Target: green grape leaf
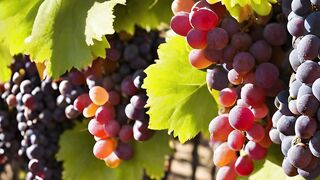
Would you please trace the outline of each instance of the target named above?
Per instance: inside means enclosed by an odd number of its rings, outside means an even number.
[[[31,58],[37,62],[46,62],[47,67],[47,71],[50,76],[57,77],[74,67],[80,69],[91,64],[95,54],[96,55],[101,55],[101,47],[108,48],[107,42],[99,43],[98,47],[91,48],[87,45],[93,45],[94,40],[105,41],[102,36],[113,32],[112,24],[114,16],[112,12],[113,7],[118,3],[124,3],[125,0],[118,1],[116,0],[104,1],[100,0],[99,2],[94,0],[83,1],[73,0],[64,1],[60,0],[55,1],[45,0],[41,5],[35,19],[31,35],[24,41],[27,43],[27,52],[30,54]]]
[[[201,131],[206,132],[210,121],[217,113],[217,104],[216,102],[208,90],[206,82],[206,72],[194,68],[189,64],[188,55],[190,49],[187,45],[185,39],[182,37],[175,36],[168,40],[167,43],[160,45],[158,52],[160,60],[157,60],[155,64],[148,67],[145,71],[147,74],[143,87],[147,90],[148,99],[147,106],[151,108],[147,112],[150,116],[149,128],[159,130],[168,129],[169,133],[173,132],[174,137],[178,136],[180,141],[184,142],[194,137]]]
[[[116,32],[125,31],[132,34],[134,33],[135,25],[141,26],[145,29],[149,30],[158,27],[162,23],[169,24],[170,20],[173,15],[171,11],[171,6],[172,0],[127,0],[126,6],[120,5],[115,6],[115,14],[116,16],[114,24]]]
[[[134,152],[134,158],[128,161],[122,161],[120,166],[115,169],[111,169],[106,166],[103,161],[96,159],[92,153],[92,149],[95,141],[93,137],[87,132],[87,123],[83,122],[76,125],[74,129],[66,131],[60,138],[60,149],[57,155],[57,159],[63,162],[63,179],[69,179],[86,180],[90,179],[101,180],[109,179],[118,180],[132,180],[141,179],[144,170],[151,177],[160,179],[164,174],[164,166],[165,156],[170,154],[171,150],[169,146],[169,136],[162,132],[158,132],[149,140],[143,143],[137,142],[133,142]]]
[[[9,80],[10,80],[11,74],[11,69],[9,67],[12,61],[12,58],[10,54],[9,49],[5,46],[1,44],[0,45],[0,82],[5,82]]]
[[[272,5],[270,4],[273,4],[277,2],[277,0],[229,0],[221,0],[222,4],[224,4],[226,7],[229,13],[240,22],[241,22],[248,19],[252,13],[252,10],[261,16],[266,16],[271,13]]]
[[[2,40],[4,44],[8,47],[12,55],[17,54],[25,50],[25,45],[24,41],[31,33],[34,20],[37,14],[38,9],[43,0],[0,0],[0,41]]]

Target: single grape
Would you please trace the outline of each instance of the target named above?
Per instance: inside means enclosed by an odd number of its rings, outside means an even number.
[[[197,10],[192,12],[189,17],[190,17],[190,21],[191,25],[195,28],[203,31],[207,31],[214,27],[218,24],[219,18],[216,13],[211,10],[207,8],[201,8]]]
[[[245,107],[238,106],[234,106],[229,113],[229,121],[230,125],[236,129],[243,131],[245,131],[249,129],[253,126],[254,122],[254,116],[250,109],[249,109]]]
[[[213,157],[214,164],[219,167],[222,167],[228,165],[234,161],[237,158],[236,153],[236,152],[230,149],[227,142],[221,144],[215,149]]]
[[[240,176],[246,176],[250,175],[253,171],[254,169],[254,165],[252,159],[247,155],[243,156],[239,156],[237,159],[235,163],[235,167],[236,173]]]
[[[240,151],[242,148],[245,142],[245,137],[243,133],[241,131],[237,130],[233,130],[233,132],[232,130],[228,136],[228,139],[227,140],[229,148],[235,151]]]
[[[191,29],[188,33],[186,37],[188,43],[192,48],[197,49],[202,49],[206,47],[207,45],[207,33],[206,31],[202,31],[197,29]]]
[[[297,168],[302,168],[307,167],[310,162],[312,158],[312,154],[310,151],[309,147],[301,143],[295,145],[290,148],[287,154],[287,157],[290,163]]]

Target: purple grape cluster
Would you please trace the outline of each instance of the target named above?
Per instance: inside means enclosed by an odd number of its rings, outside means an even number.
[[[284,172],[289,176],[294,176],[299,175],[307,179],[314,179],[320,175],[320,165],[319,161],[320,155],[320,133],[319,129],[320,115],[320,67],[319,62],[320,36],[318,27],[320,15],[319,9],[320,1],[312,0],[287,0],[282,2],[282,9],[288,20],[287,27],[288,32],[292,35],[292,49],[289,55],[289,61],[293,71],[289,84],[289,91],[284,91],[280,92],[275,100],[275,106],[279,109],[274,114],[272,118],[273,126],[269,134],[272,141],[277,144],[281,144],[281,148],[284,158],[282,165]]]

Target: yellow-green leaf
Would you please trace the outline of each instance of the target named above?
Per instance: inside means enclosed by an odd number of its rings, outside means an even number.
[[[194,68],[189,64],[188,55],[190,49],[187,45],[185,39],[182,37],[172,37],[167,43],[160,45],[158,52],[160,60],[156,61],[156,64],[149,66],[145,71],[147,74],[143,87],[146,88],[148,97],[149,97],[147,105],[150,108],[148,112],[150,116],[149,128],[160,130],[167,129],[170,134],[172,131],[174,136],[179,138],[182,143],[194,137],[201,131],[206,132],[210,121],[217,113],[217,104],[207,88],[206,79],[206,72]]]

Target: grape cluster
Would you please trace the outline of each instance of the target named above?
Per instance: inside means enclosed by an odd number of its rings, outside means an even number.
[[[320,133],[319,129],[320,111],[319,105],[320,103],[320,67],[319,63],[320,36],[318,27],[320,14],[319,9],[320,5],[320,1],[312,0],[290,0],[282,2],[282,6],[288,19],[287,29],[293,38],[292,43],[293,48],[290,53],[289,57],[289,61],[293,71],[289,84],[289,91],[284,91],[280,92],[275,100],[275,105],[278,109],[274,114],[272,118],[273,127],[269,134],[272,141],[277,144],[281,144],[281,149],[284,156],[282,166],[285,173],[289,176],[294,176],[299,175],[307,179],[314,179],[320,175],[320,165],[319,161],[320,155]]]
[[[9,108],[7,104],[3,98],[0,98],[0,171],[2,171],[5,165],[14,161],[18,164],[21,162],[18,157],[18,153],[20,142],[22,137],[19,132],[17,128],[17,121],[14,120],[15,109]],[[10,84],[0,84],[0,94],[4,96],[3,94],[8,86]]]
[[[280,72],[278,66],[282,64],[283,58],[275,56],[283,51],[282,50],[287,41],[287,33],[285,27],[282,23],[277,22],[276,14],[265,17],[254,17],[249,22],[239,23],[236,20],[226,13],[224,7],[219,3],[209,4],[205,1],[199,1],[191,8],[191,12],[179,12],[171,19],[171,27],[173,31],[182,36],[185,36],[188,43],[193,49],[190,51],[189,60],[192,66],[198,69],[207,69],[207,84],[210,90],[220,90],[219,103],[222,107],[221,115],[213,119],[209,125],[209,129],[211,136],[211,141],[218,145],[214,152],[214,163],[219,169],[217,175],[217,179],[235,179],[237,175],[242,176],[248,176],[254,170],[253,160],[261,160],[265,158],[267,154],[267,150],[271,143],[268,133],[271,127],[271,120],[267,103],[268,98],[275,97],[284,87],[284,83],[280,79]],[[241,155],[237,152],[244,150],[245,154]]]
[[[41,80],[38,74],[36,65],[30,61],[27,56],[17,56],[11,66],[12,74],[11,80],[5,84],[5,90],[2,94],[1,98],[5,100],[10,109],[15,109],[10,114],[14,117],[10,123],[12,123],[16,126],[12,126],[11,133],[17,133],[22,138],[15,138],[15,140],[19,140],[15,154],[17,154],[15,160],[21,160],[22,169],[26,169],[27,171],[26,179],[61,179],[62,163],[55,160],[55,155],[59,148],[58,143],[60,134],[66,129],[72,127],[73,122],[67,119],[67,115],[68,113],[66,105],[62,103],[60,96],[61,87],[64,85],[59,82],[54,82],[48,78]],[[69,102],[73,101],[72,97],[64,94],[66,98],[64,100]],[[76,113],[73,117],[68,119],[74,119],[80,114]]]
[[[153,130],[148,129],[149,117],[146,113],[145,107],[147,99],[146,92],[141,87],[146,76],[144,69],[150,65],[156,57],[156,49],[163,39],[159,38],[157,33],[153,32],[147,34],[143,31],[138,30],[133,38],[125,45],[119,38],[128,38],[126,37],[107,37],[112,47],[107,52],[107,60],[98,60],[94,61],[93,66],[83,74],[88,74],[85,80],[88,91],[83,93],[77,97],[73,104],[76,110],[83,114],[83,116],[90,119],[88,126],[88,131],[94,138],[96,142],[93,148],[93,153],[99,160],[104,160],[106,165],[111,168],[116,168],[120,164],[122,160],[130,160],[134,155],[133,141],[145,141],[151,138],[155,134]]]

